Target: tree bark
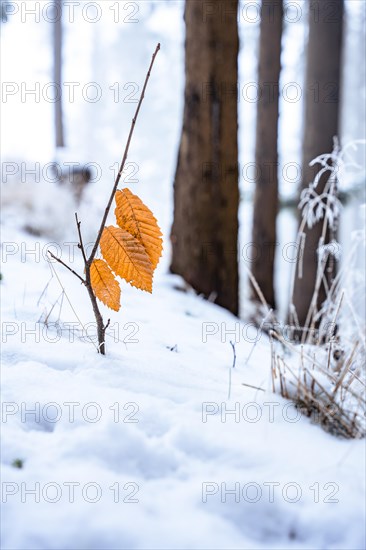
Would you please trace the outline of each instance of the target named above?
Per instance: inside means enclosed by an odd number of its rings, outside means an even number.
[[[267,302],[271,307],[275,309],[274,274],[274,264],[276,245],[276,220],[278,208],[278,128],[279,106],[279,82],[281,66],[281,48],[283,9],[282,0],[274,0],[263,4],[261,13],[259,67],[258,72],[258,84],[261,91],[257,107],[256,146],[255,159],[256,181],[254,201],[252,239],[253,251],[251,262],[252,272]],[[259,300],[256,291],[252,288],[252,299]]]
[[[305,113],[302,159],[302,189],[306,188],[314,178],[319,166],[309,167],[310,161],[320,154],[331,152],[333,148],[333,137],[338,135],[339,127],[339,117],[341,74],[341,63],[344,4],[343,0],[313,0],[309,7],[309,34],[307,54]],[[322,228],[322,220],[309,229],[305,228],[306,238],[303,256],[303,272],[301,280],[296,277],[294,291],[294,304],[300,326],[304,326],[314,290],[316,278],[318,261],[317,250]],[[318,295],[318,310],[326,296],[323,284]],[[327,179],[321,178],[316,191],[321,194]],[[331,277],[330,268],[326,275]]]
[[[239,200],[238,181],[237,106],[238,96],[237,85],[238,79],[237,60],[239,44],[237,19],[238,1],[218,0],[212,3],[199,0],[187,0],[185,8],[186,37],[185,48],[185,100],[182,132],[174,184],[174,220],[171,233],[172,253],[171,271],[180,275],[197,291],[208,297],[215,298],[216,303],[237,314],[239,309],[237,244],[238,234],[238,204]]]

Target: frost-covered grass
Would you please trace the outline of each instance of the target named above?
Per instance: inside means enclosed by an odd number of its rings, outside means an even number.
[[[338,197],[339,188],[345,186],[345,181],[356,168],[358,178],[365,178],[365,169],[353,161],[350,152],[357,150],[357,145],[365,146],[365,141],[351,143],[341,148],[335,139],[333,153],[321,155],[312,161],[312,165],[319,164],[320,168],[313,182],[302,192],[299,206],[302,210],[302,220],[297,236],[298,255],[297,262],[294,266],[289,311],[290,324],[287,329],[285,338],[275,327],[270,334],[281,346],[272,344],[272,367],[273,387],[284,397],[292,399],[300,409],[318,421],[330,433],[350,438],[364,437],[366,433],[365,419],[366,415],[365,389],[366,385],[366,322],[362,315],[363,308],[358,305],[365,302],[365,272],[358,269],[358,258],[365,258],[366,246],[364,229],[348,235],[352,244],[349,255],[339,264],[341,256],[341,245],[336,241],[342,206]],[[316,223],[321,223],[322,229],[318,245],[318,265],[312,298],[304,326],[300,327],[292,297],[295,279],[302,277],[302,253],[306,240],[306,228],[310,228]],[[319,308],[319,292],[323,286],[326,298]],[[319,191],[319,182],[326,177],[323,188]]]

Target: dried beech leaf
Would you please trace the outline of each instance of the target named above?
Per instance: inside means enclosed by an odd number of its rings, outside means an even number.
[[[112,226],[109,226],[104,229],[100,242],[101,251],[104,258],[114,273],[124,279],[133,286],[145,291],[152,292],[152,288],[153,270],[151,261],[142,244],[133,236],[124,229]]]
[[[129,189],[125,189],[117,191],[115,196],[116,202],[116,207],[115,212],[117,223],[120,227],[129,233],[139,241],[144,247],[151,261],[153,271],[156,267],[162,254],[162,234],[156,219],[150,210],[144,204],[139,197],[133,194]]]
[[[119,283],[115,278],[113,273],[104,260],[98,259],[92,262],[90,269],[90,273],[91,283],[95,296],[108,307],[113,310],[119,311],[120,307],[120,298],[121,292]]]

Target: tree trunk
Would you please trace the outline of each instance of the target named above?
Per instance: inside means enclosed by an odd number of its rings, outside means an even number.
[[[54,104],[55,127],[56,141],[56,147],[64,147],[63,117],[62,112],[62,15],[62,4],[61,0],[54,0],[54,7],[55,19],[53,33],[53,52],[54,56],[53,67],[53,80],[59,91],[59,96],[57,100]]]
[[[337,135],[339,130],[339,116],[341,73],[341,58],[344,4],[342,0],[317,0],[311,2],[309,8],[309,35],[307,57],[306,87],[304,133],[302,159],[302,189],[306,188],[314,177],[320,166],[309,167],[310,161],[320,154],[331,152],[333,148],[333,137]],[[314,290],[318,261],[317,250],[323,224],[322,220],[309,229],[305,229],[306,236],[305,247],[303,254],[303,272],[301,280],[296,277],[294,291],[294,303],[300,326],[304,326]],[[318,299],[318,310],[325,297],[325,290],[322,284]],[[318,184],[317,192],[321,193],[327,179],[322,178]]]
[[[257,108],[256,146],[255,158],[256,182],[254,202],[252,240],[253,250],[251,268],[254,276],[267,302],[271,307],[275,308],[274,277],[274,261],[276,246],[276,220],[278,208],[278,178],[277,174],[278,158],[278,145],[279,88],[282,27],[283,11],[282,0],[274,0],[270,3],[264,3],[262,7],[260,30],[260,45],[258,79],[258,83],[261,93]],[[252,287],[252,296],[254,300],[259,300],[255,291]]]
[[[238,290],[238,265],[237,254],[239,193],[238,189],[237,96],[237,86],[238,78],[237,61],[239,43],[237,20],[238,1],[218,0],[212,3],[199,0],[187,0],[185,8],[186,35],[185,50],[185,100],[183,126],[174,185],[174,220],[171,233],[172,253],[171,271],[180,275],[196,290],[237,315],[239,307]]]

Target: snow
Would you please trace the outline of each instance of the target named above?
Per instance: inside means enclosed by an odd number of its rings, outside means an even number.
[[[67,25],[65,40],[65,81],[101,82],[103,94],[101,102],[88,104],[80,94],[65,110],[67,148],[62,154],[53,150],[52,103],[22,102],[20,95],[9,97],[2,108],[3,157],[19,169],[12,178],[3,172],[2,277],[2,533],[3,550],[22,549],[255,549],[332,550],[365,548],[365,442],[336,439],[296,412],[292,404],[271,391],[270,346],[263,333],[253,349],[257,334],[253,326],[195,295],[178,277],[167,274],[170,254],[169,231],[172,215],[172,188],[183,103],[183,2],[139,2],[139,24],[115,26],[110,2],[104,2],[101,24],[87,24],[76,10],[76,23]],[[46,259],[49,246],[81,274],[81,259],[76,247],[75,209],[79,213],[85,243],[93,242],[113,178],[113,166],[120,158],[136,104],[124,102],[126,82],[141,86],[150,56],[159,40],[162,44],[131,147],[129,161],[137,164],[138,172],[128,186],[144,200],[157,217],[164,233],[164,255],[158,267],[152,296],[122,284],[121,309],[118,314],[101,307],[105,319],[110,318],[106,358],[96,354],[92,311],[85,290],[71,273]],[[48,83],[50,79],[49,24],[23,23],[17,13],[0,29],[11,56],[2,54],[3,81]],[[69,162],[95,162],[99,176],[90,185],[79,207],[67,191],[49,180],[44,169],[50,161]],[[298,159],[301,105],[283,102],[281,109],[281,164]],[[242,45],[239,59],[241,84],[255,81],[258,25],[245,22],[240,26]],[[305,30],[286,25],[283,82],[299,79]],[[253,162],[255,104],[240,102],[240,164]],[[241,267],[245,261],[245,245],[250,242],[251,205],[243,200],[240,207]],[[295,239],[296,219],[287,209],[279,214],[279,247]],[[289,268],[277,253],[277,290],[287,299]],[[357,139],[361,121],[354,108],[345,133]],[[346,211],[347,230],[361,226],[360,213]],[[253,183],[245,176],[241,180],[242,196],[250,195]],[[119,82],[120,100],[115,104],[110,87]],[[289,196],[294,190],[282,181],[281,194]],[[27,169],[40,167],[23,179],[22,161]],[[237,358],[234,370],[231,341],[235,342]],[[242,295],[246,296],[245,276],[241,277]],[[356,35],[352,35],[351,54],[356,50]],[[24,462],[21,469],[14,466],[16,460]],[[26,47],[18,48],[20,35]]]
[[[3,366],[2,374],[3,416],[2,430],[3,530],[3,549],[37,548],[94,549],[115,548],[244,548],[253,549],[364,548],[364,441],[340,441],[298,414],[293,405],[271,392],[269,345],[262,334],[247,364],[255,336],[254,329],[220,308],[183,289],[181,278],[158,272],[152,296],[123,284],[121,312],[112,315],[106,357],[98,355],[92,343],[79,332],[70,332],[66,324],[78,321],[64,302],[60,318],[57,306],[50,315],[48,328],[38,321],[43,309],[49,310],[63,289],[42,255],[30,255],[36,239],[15,229],[3,228],[3,242],[24,243],[22,252],[10,254],[9,247],[2,270]],[[88,298],[76,278],[56,266],[57,273],[83,324],[92,320]],[[230,340],[236,342],[237,363],[233,370]],[[35,489],[39,482],[39,501],[25,491]],[[25,462],[20,470],[11,465],[16,458]],[[37,239],[41,251],[47,247],[47,239]],[[227,399],[231,369],[231,400]]]

